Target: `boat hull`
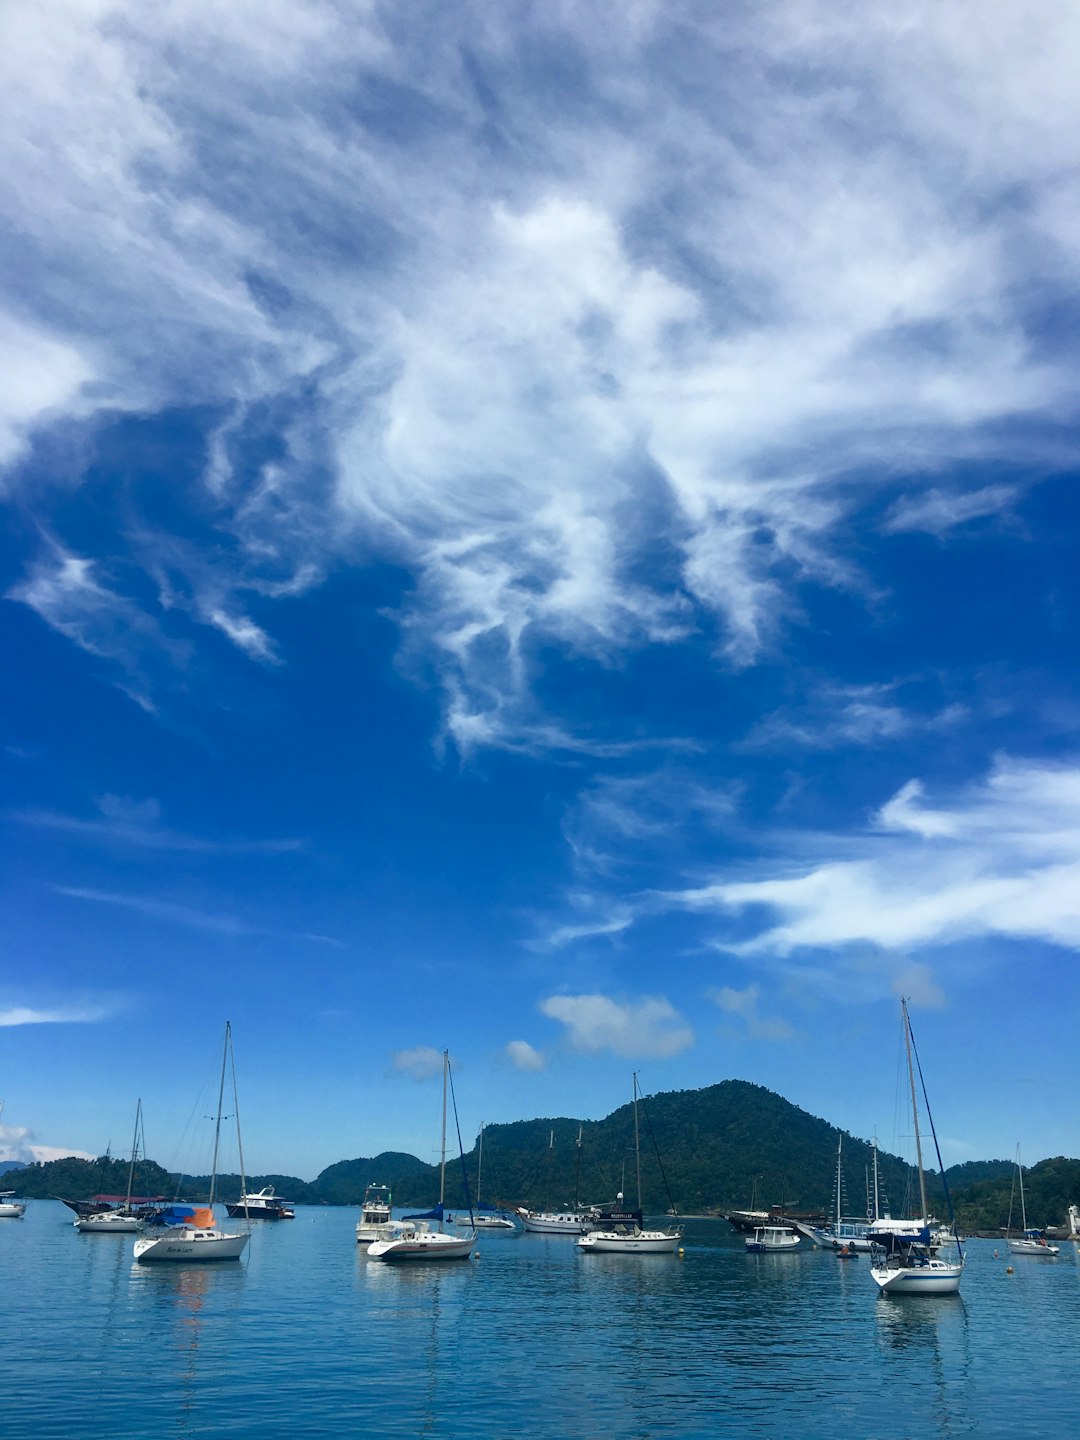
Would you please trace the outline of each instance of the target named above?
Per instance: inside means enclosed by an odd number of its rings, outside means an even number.
[[[229,1217],[242,1219],[275,1221],[295,1218],[293,1210],[283,1205],[279,1207],[257,1206],[245,1206],[235,1202],[226,1204],[226,1210]]]
[[[530,1233],[568,1235],[582,1235],[588,1230],[589,1222],[588,1217],[582,1213],[569,1213],[559,1214],[521,1214],[523,1228]]]
[[[1009,1240],[1009,1249],[1012,1254],[1020,1256],[1030,1256],[1036,1258],[1053,1258],[1059,1255],[1059,1247],[1039,1241],[1019,1240]]]
[[[624,1253],[667,1254],[676,1253],[682,1238],[682,1232],[657,1232],[643,1231],[636,1234],[621,1234],[614,1232],[592,1231],[580,1237],[577,1242],[578,1249],[585,1253]]]
[[[220,1231],[187,1231],[159,1236],[144,1236],[134,1243],[134,1260],[144,1263],[173,1262],[206,1262],[240,1260],[250,1236],[245,1233],[228,1234]]]
[[[138,1231],[142,1223],[139,1216],[120,1214],[116,1212],[102,1212],[95,1215],[80,1217],[73,1222],[73,1227],[81,1233],[104,1234],[124,1234]]]
[[[475,1243],[475,1236],[455,1237],[434,1232],[429,1234],[404,1237],[393,1237],[376,1241],[368,1247],[367,1253],[370,1258],[394,1263],[424,1261],[469,1260]]]
[[[872,1266],[870,1272],[881,1293],[893,1295],[921,1295],[934,1296],[955,1294],[959,1292],[963,1265],[932,1259],[919,1264],[894,1266]]]
[[[26,1207],[24,1203],[0,1202],[0,1218],[21,1218],[24,1214]]]

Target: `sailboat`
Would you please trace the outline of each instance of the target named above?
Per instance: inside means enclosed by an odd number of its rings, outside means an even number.
[[[871,1223],[870,1234],[884,1252],[876,1250],[870,1273],[881,1294],[945,1295],[958,1293],[964,1262],[960,1240],[956,1239],[958,1257],[955,1261],[942,1259],[932,1248],[923,1163],[913,1055],[917,1059],[906,999],[901,999],[903,1030],[910,1087],[922,1216],[915,1221],[899,1222],[888,1217]],[[955,1222],[933,1121],[927,1103],[926,1107],[951,1220]],[[922,1094],[926,1102],[925,1082]]]
[[[448,1217],[448,1222],[460,1226],[470,1226],[477,1229],[513,1231],[517,1228],[513,1221],[489,1204],[485,1206],[480,1200],[482,1169],[484,1125],[482,1122],[479,1129],[476,1202],[470,1217]]]
[[[223,1100],[227,1062],[231,1059],[234,1102],[237,1098],[231,1023],[226,1021],[215,1128],[213,1160],[208,1206],[174,1204],[157,1211],[144,1222],[143,1233],[134,1245],[134,1259],[141,1262],[203,1262],[239,1259],[248,1244],[251,1232],[226,1232],[216,1228],[214,1212]],[[240,1147],[238,1104],[233,1104],[237,1120],[238,1147],[240,1151],[241,1193],[246,1191],[242,1151]]]
[[[1012,1193],[1010,1197],[1010,1209],[1007,1230],[1008,1245],[1011,1253],[1018,1255],[1029,1255],[1041,1258],[1052,1258],[1060,1253],[1059,1246],[1049,1245],[1040,1230],[1028,1227],[1026,1216],[1026,1207],[1023,1184],[1023,1170],[1020,1160],[1019,1143],[1016,1152],[1015,1175],[1019,1182],[1022,1223],[1022,1235],[1018,1239],[1010,1236],[1012,1213]]]
[[[126,1233],[138,1230],[144,1217],[132,1207],[132,1196],[134,1173],[138,1155],[142,1119],[140,1098],[137,1103],[126,1197],[123,1205],[113,1209],[107,1209],[86,1215],[80,1215],[73,1223],[74,1228],[82,1233]]]
[[[27,1201],[15,1198],[16,1194],[14,1190],[0,1192],[0,1218],[20,1218],[24,1215]],[[2,1116],[4,1102],[0,1099],[0,1116]]]
[[[477,1238],[475,1227],[471,1226],[466,1236],[449,1235],[443,1228],[445,1216],[444,1204],[445,1198],[447,1095],[451,1086],[449,1052],[443,1051],[442,1133],[441,1138],[440,1191],[438,1204],[426,1213],[389,1221],[382,1236],[367,1247],[369,1258],[388,1261],[469,1259]],[[467,1197],[468,1187],[462,1155],[462,1172]],[[430,1222],[436,1220],[439,1228],[432,1231]],[[459,1129],[459,1154],[461,1149]],[[457,1116],[455,1100],[455,1124]]]
[[[582,1128],[580,1123],[576,1145],[575,1196],[573,1205],[561,1211],[537,1211],[518,1206],[517,1212],[526,1231],[532,1233],[580,1236],[588,1231],[598,1218],[599,1212],[596,1206],[581,1207],[580,1198],[580,1183]],[[554,1148],[554,1132],[552,1129],[549,1144],[549,1152]]]
[[[618,1193],[616,1206],[612,1211],[602,1214],[588,1231],[577,1240],[578,1249],[585,1253],[643,1253],[659,1254],[675,1252],[684,1233],[681,1225],[663,1230],[648,1230],[643,1227],[641,1187],[640,1140],[638,1116],[639,1095],[636,1071],[633,1076],[633,1108],[637,1193],[637,1210],[633,1212],[622,1209],[623,1193]]]

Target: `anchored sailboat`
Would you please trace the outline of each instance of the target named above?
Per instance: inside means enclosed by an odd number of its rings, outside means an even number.
[[[144,1224],[143,1233],[134,1245],[134,1259],[141,1262],[201,1262],[239,1259],[248,1243],[250,1231],[226,1232],[215,1228],[214,1208],[225,1080],[227,1064],[231,1058],[234,1102],[237,1098],[235,1064],[232,1048],[231,1022],[226,1021],[216,1118],[213,1160],[208,1206],[174,1204],[157,1212]],[[236,1117],[242,1193],[246,1191],[237,1102],[234,1106]]]
[[[91,1214],[79,1216],[73,1223],[74,1228],[83,1233],[126,1233],[139,1230],[144,1215],[132,1207],[133,1180],[138,1156],[142,1117],[140,1097],[137,1104],[126,1195],[123,1205],[113,1209],[105,1209]]]
[[[444,1049],[443,1062],[442,1134],[441,1140],[440,1191],[438,1204],[431,1211],[387,1223],[384,1235],[368,1246],[367,1254],[370,1258],[388,1261],[469,1259],[477,1238],[475,1227],[470,1225],[469,1233],[463,1237],[447,1234],[444,1229],[445,1199],[447,1094],[451,1088],[449,1054]],[[462,1156],[462,1173],[468,1199],[468,1184]],[[430,1222],[437,1221],[439,1229],[431,1230]],[[459,1129],[459,1154],[461,1149]],[[455,1124],[457,1116],[455,1100]]]
[[[675,1253],[683,1234],[683,1228],[679,1226],[663,1230],[648,1230],[643,1228],[640,1152],[640,1136],[638,1118],[638,1087],[636,1071],[633,1076],[633,1108],[637,1193],[637,1211],[627,1212],[622,1207],[623,1193],[617,1196],[617,1209],[599,1217],[589,1231],[578,1239],[577,1246],[584,1253]]]
[[[958,1258],[954,1261],[941,1259],[932,1249],[915,1082],[915,1062],[917,1058],[906,1000],[901,1000],[902,1020],[911,1097],[921,1206],[921,1218],[907,1223],[884,1218],[871,1224],[871,1237],[884,1251],[871,1265],[870,1273],[882,1294],[946,1295],[958,1293],[964,1262],[963,1252],[958,1236],[956,1240]],[[934,1126],[923,1083],[923,1096],[952,1223],[956,1226]]]
[[[1011,1237],[1012,1204],[1012,1193],[1010,1197],[1010,1206],[1007,1235],[1010,1252],[1017,1255],[1034,1256],[1038,1258],[1052,1258],[1060,1253],[1058,1246],[1048,1244],[1041,1230],[1027,1227],[1026,1207],[1023,1183],[1023,1170],[1020,1160],[1020,1152],[1018,1143],[1016,1153],[1014,1187],[1018,1178],[1022,1221],[1022,1235],[1018,1238]]]

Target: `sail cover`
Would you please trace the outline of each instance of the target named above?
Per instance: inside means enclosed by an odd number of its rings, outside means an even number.
[[[444,1217],[444,1207],[440,1204],[436,1204],[432,1209],[426,1212],[408,1215],[402,1218],[408,1220],[432,1220],[441,1221]]]
[[[171,1205],[157,1212],[145,1223],[164,1226],[193,1226],[197,1228],[214,1228],[214,1213],[209,1207],[189,1205]]]

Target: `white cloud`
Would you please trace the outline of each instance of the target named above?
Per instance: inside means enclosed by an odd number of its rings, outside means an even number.
[[[95,843],[125,846],[167,852],[188,852],[212,854],[289,854],[304,846],[304,840],[287,838],[252,840],[240,838],[209,838],[176,831],[160,824],[160,806],[156,799],[104,795],[96,801],[102,818],[91,819],[45,810],[14,811],[14,819],[30,827],[56,831]]]
[[[1003,4],[980,9],[977,37],[956,7],[920,6],[909,24],[890,6],[775,5],[717,17],[709,7],[560,11],[463,5],[417,36],[368,7],[188,3],[155,12],[125,0],[49,1],[7,23],[0,51],[0,121],[11,138],[2,185],[21,306],[0,344],[19,380],[0,428],[9,461],[52,420],[203,405],[217,413],[195,507],[211,499],[225,544],[210,566],[165,535],[119,536],[146,574],[169,570],[161,601],[191,646],[209,624],[257,662],[280,660],[267,605],[316,583],[332,563],[376,552],[408,565],[419,578],[404,629],[446,688],[446,732],[459,747],[543,743],[566,732],[538,724],[532,669],[541,642],[606,665],[628,647],[677,641],[716,616],[730,663],[756,660],[797,614],[793,582],[861,587],[835,541],[863,486],[915,476],[886,523],[941,532],[1012,501],[1002,486],[952,493],[926,483],[948,461],[1008,453],[1002,418],[1075,415],[1074,357],[1042,355],[1023,314],[1024,296],[1077,288],[1075,14],[1051,4],[1033,27]],[[132,576],[105,575],[100,556],[66,557],[11,592],[72,641],[124,668],[130,694],[145,706],[160,683],[147,654],[180,667],[184,651]],[[536,43],[573,50],[587,104],[579,109],[533,81]],[[277,414],[275,465],[244,464],[268,414]],[[674,557],[667,579],[647,563],[659,535]],[[889,728],[887,710],[862,720]]]
[[[526,1041],[516,1040],[508,1043],[505,1048],[505,1054],[512,1065],[519,1070],[528,1071],[538,1071],[544,1068],[545,1062],[543,1054]]]
[[[953,493],[931,488],[921,495],[905,497],[895,503],[886,517],[884,527],[889,532],[926,531],[939,536],[954,528],[975,519],[1006,514],[1021,496],[1017,486],[991,485],[973,491]]]
[[[25,1006],[13,1006],[0,1011],[0,1027],[10,1027],[45,1024],[92,1023],[112,1017],[120,1006],[117,1001],[74,1005],[52,1008],[37,1008]]]
[[[566,1026],[571,1047],[582,1052],[592,1054],[608,1051],[628,1059],[669,1057],[687,1049],[694,1041],[693,1030],[665,998],[657,997],[618,1001],[600,994],[552,995],[539,1004],[542,1013]]]
[[[759,985],[752,984],[740,990],[732,987],[720,987],[710,992],[711,997],[723,1012],[740,1020],[752,1038],[782,1041],[791,1038],[794,1032],[791,1026],[782,1019],[762,1016],[760,1006],[761,994]]]
[[[917,781],[907,784],[878,813],[873,831],[843,842],[827,835],[807,840],[804,848],[816,849],[819,857],[810,864],[757,862],[755,879],[722,880],[658,898],[659,903],[717,915],[757,908],[769,917],[753,937],[728,946],[742,954],[784,957],[805,949],[830,949],[867,943],[893,951],[908,951],[986,935],[1039,939],[1080,950],[1080,769],[1067,765],[1042,765],[1001,759],[985,782],[970,785],[933,809],[922,803],[923,789]]]
[[[394,1052],[391,1057],[392,1068],[399,1073],[407,1075],[414,1080],[420,1082],[429,1080],[441,1074],[443,1066],[443,1054],[431,1046],[417,1046],[406,1050]]]

